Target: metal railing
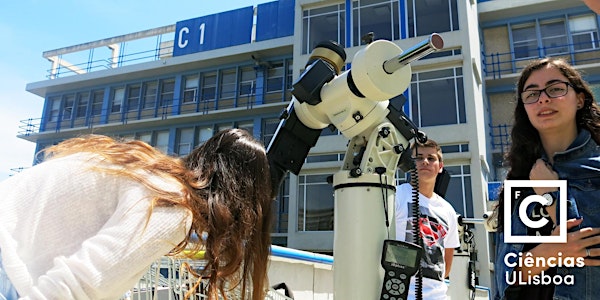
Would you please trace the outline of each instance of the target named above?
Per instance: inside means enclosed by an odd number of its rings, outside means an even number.
[[[208,298],[206,291],[208,280],[196,277],[188,270],[193,269],[199,272],[207,264],[202,260],[194,260],[186,258],[168,257],[164,257],[152,264],[136,285],[122,296],[119,300],[207,300]],[[271,288],[270,288],[264,300],[293,300],[293,298],[288,297]],[[227,292],[228,299],[241,299],[239,289],[233,289]]]
[[[482,53],[483,67],[483,71],[486,77],[490,77],[493,79],[499,79],[506,75],[518,73],[532,60],[547,57],[562,57],[568,61],[571,65],[579,65],[600,63],[600,45],[598,41],[583,43],[576,43],[555,45],[551,47],[539,47],[532,51],[533,49],[524,54],[524,51],[518,52],[514,51],[508,52]]]
[[[205,291],[209,280],[196,277],[193,272],[200,273],[207,264],[202,258],[201,254],[198,259],[194,259],[183,257],[165,256],[153,263],[135,286],[122,296],[119,300],[193,300],[203,300],[208,299]],[[271,256],[288,258],[301,261],[333,265],[333,257],[326,255],[273,245],[271,245]],[[265,300],[294,300],[271,287],[266,296]],[[232,289],[230,297],[230,299],[240,299],[239,293],[239,289]]]
[[[490,125],[490,129],[491,145],[493,150],[499,149],[503,151],[507,149],[510,144],[510,132],[513,125],[503,124],[497,125]]]
[[[43,118],[31,118],[20,121],[19,128],[17,135],[22,136],[29,136],[33,134],[48,132],[49,133],[53,132],[58,133],[65,129],[90,129],[96,126],[110,124],[115,125],[126,124],[131,121],[149,119],[158,119],[163,120],[175,117],[180,117],[189,114],[202,115],[230,109],[241,109],[248,110],[262,105],[287,102],[286,98],[289,92],[280,91],[280,97],[274,100],[263,100],[263,103],[256,103],[260,95],[254,94],[237,96],[237,98],[204,100],[197,98],[193,102],[174,104],[174,100],[164,101],[165,104],[150,108],[136,108],[131,110],[124,106],[117,112],[112,112],[110,107],[102,110],[93,112],[81,117],[77,117],[74,112],[67,114],[58,113],[54,120],[49,120],[43,123]]]
[[[91,72],[116,68],[132,64],[159,60],[159,59],[172,56],[174,46],[170,45],[167,47],[163,47],[159,46],[153,49],[136,52],[125,54],[119,54],[116,61],[113,61],[111,57],[96,59],[90,59],[84,63],[69,64],[69,68],[60,64],[55,68],[48,69],[46,77],[51,79]],[[94,49],[90,49],[89,57],[93,57]],[[63,60],[63,56],[61,55],[56,58],[59,62]]]

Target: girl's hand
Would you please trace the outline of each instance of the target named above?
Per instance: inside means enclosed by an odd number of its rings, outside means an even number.
[[[585,227],[577,231],[569,232],[567,235],[567,244],[545,244],[550,246],[554,249],[550,253],[556,253],[561,252],[563,257],[584,257],[586,266],[600,266],[600,259],[594,258],[596,256],[600,256],[600,248],[590,248],[593,246],[600,244],[600,228]],[[571,219],[566,222],[567,229],[570,229],[581,224],[584,219]],[[559,235],[560,225],[558,225],[552,232],[553,235]]]
[[[596,255],[600,256],[600,248],[587,250],[590,246],[600,244],[600,228],[588,228],[590,227],[567,233],[567,243],[542,243],[533,248],[529,252],[532,257],[541,257],[547,260],[551,258],[559,258],[558,253],[561,253],[562,258],[572,257],[574,258],[583,257],[586,266],[600,266],[600,259],[590,258]],[[549,268],[549,264],[538,265],[536,264],[532,266],[517,266],[514,270],[523,274],[536,275]],[[563,225],[570,229],[581,224],[584,219],[570,219]],[[560,225],[553,230],[552,235],[559,235]],[[590,256],[587,258],[588,252]]]
[[[529,177],[530,180],[557,180],[559,179],[558,175],[552,168],[550,164],[545,161],[541,159],[537,159],[530,172]],[[550,187],[534,187],[535,194],[541,195],[545,193],[556,191],[556,188]]]

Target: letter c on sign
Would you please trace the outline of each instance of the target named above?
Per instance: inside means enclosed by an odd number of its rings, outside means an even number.
[[[189,28],[185,27],[184,27],[179,30],[178,46],[180,48],[184,48],[187,46],[188,42],[188,41],[186,38],[184,41],[183,36],[183,34],[189,34]]]
[[[526,210],[529,205],[534,202],[539,202],[537,203],[544,204],[548,201],[543,197],[539,195],[530,195],[524,199],[521,203],[519,207],[519,217],[526,226],[530,228],[540,228],[546,225],[549,221],[545,218],[535,221],[531,220],[527,214]]]

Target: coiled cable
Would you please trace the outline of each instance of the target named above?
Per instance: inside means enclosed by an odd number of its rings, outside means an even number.
[[[413,221],[412,227],[413,241],[415,244],[420,246],[424,249],[422,240],[421,229],[421,218],[419,202],[419,182],[418,173],[416,167],[416,163],[413,161],[412,167],[410,171],[410,183],[412,187],[412,196],[413,200],[412,211]],[[423,279],[421,262],[419,260],[418,265],[418,271],[415,276],[415,292],[416,300],[422,300]],[[415,147],[415,157],[419,156],[418,155],[418,145],[416,142]]]

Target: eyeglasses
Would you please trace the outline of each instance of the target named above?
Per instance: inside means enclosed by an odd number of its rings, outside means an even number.
[[[552,84],[543,89],[539,90],[528,90],[521,93],[521,101],[525,104],[529,104],[537,102],[543,91],[550,98],[554,98],[561,97],[567,94],[569,86],[574,87],[570,83],[566,82],[558,82],[553,84]]]

